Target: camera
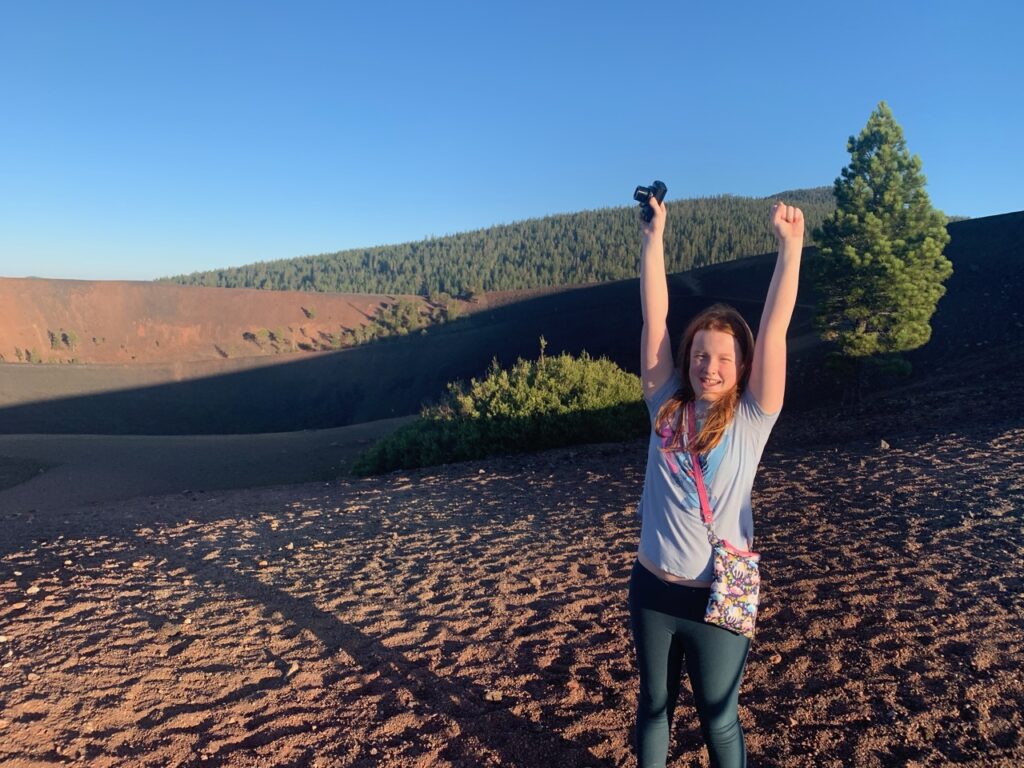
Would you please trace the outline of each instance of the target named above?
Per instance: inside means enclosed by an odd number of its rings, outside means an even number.
[[[659,203],[663,202],[667,191],[667,186],[661,181],[655,180],[650,187],[641,186],[637,186],[634,192],[633,198],[640,203],[641,209],[641,217],[646,222],[650,222],[654,214],[654,211],[649,202],[652,195]]]

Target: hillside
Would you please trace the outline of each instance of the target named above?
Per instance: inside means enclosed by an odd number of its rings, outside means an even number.
[[[182,284],[286,290],[420,294],[446,292],[452,295],[573,285],[628,279],[638,272],[637,209],[635,205],[552,216],[422,241],[259,263],[168,278]],[[809,233],[836,206],[830,186],[811,189],[785,191],[767,198],[724,196],[670,201],[665,242],[666,268],[673,273],[771,250],[775,242],[764,221],[769,201],[781,197],[804,208]]]
[[[481,375],[494,356],[506,365],[518,357],[536,357],[538,336],[546,336],[549,353],[589,351],[593,356],[605,355],[628,370],[637,370],[637,341],[641,322],[636,279],[537,295],[485,310],[421,334],[386,340],[338,352],[138,366],[59,366],[0,364],[0,431],[5,433],[184,434],[256,433],[333,427],[416,413],[425,400],[438,396],[447,381]],[[931,368],[943,372],[968,364],[988,369],[1007,354],[998,350],[1020,346],[1022,323],[1020,297],[1024,292],[1024,212],[949,224],[952,240],[946,251],[955,270],[934,320],[935,335],[928,345],[911,355],[919,374]],[[713,300],[729,300],[756,326],[775,255],[768,254],[670,276],[671,326],[677,334],[687,318]],[[790,335],[792,364],[787,409],[807,407],[820,398],[815,340],[810,323],[814,296],[805,287],[801,292]],[[104,303],[102,291],[94,300]]]
[[[359,294],[318,294],[190,287],[158,282],[54,280],[30,278],[0,278],[0,362],[121,364],[172,363],[273,356],[302,351],[315,351],[340,347],[343,333],[371,324],[381,310],[403,300],[414,303],[424,312],[428,307],[422,298]]]

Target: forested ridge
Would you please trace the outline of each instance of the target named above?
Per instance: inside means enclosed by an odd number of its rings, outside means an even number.
[[[638,275],[640,245],[637,205],[557,215],[421,241],[264,262],[162,279],[188,285],[239,288],[387,294],[437,294],[466,295],[487,291],[515,290],[579,284],[631,278]],[[768,220],[769,201],[780,198],[804,209],[808,234],[836,207],[831,186],[781,192],[766,199],[727,195],[670,201],[665,242],[666,270],[671,273],[771,251],[775,246]]]

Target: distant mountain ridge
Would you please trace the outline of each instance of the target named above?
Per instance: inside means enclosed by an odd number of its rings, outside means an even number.
[[[637,209],[636,205],[557,215],[415,242],[277,260],[162,279],[184,285],[326,292],[423,295],[442,292],[454,295],[598,283],[633,278],[638,272],[639,245]],[[803,208],[810,233],[836,207],[831,186],[786,191],[764,198],[725,195],[670,201],[666,235],[666,267],[669,272],[680,272],[773,250],[774,242],[768,223],[769,202],[780,198]]]

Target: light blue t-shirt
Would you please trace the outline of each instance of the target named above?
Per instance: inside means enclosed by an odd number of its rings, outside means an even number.
[[[713,581],[713,555],[701,514],[699,497],[693,479],[687,475],[692,466],[689,453],[661,451],[662,439],[655,431],[654,420],[660,408],[681,386],[678,371],[665,384],[645,399],[652,423],[644,487],[638,510],[642,522],[640,550],[649,561],[668,573],[690,580]],[[766,442],[779,414],[765,414],[748,390],[741,396],[733,419],[716,447],[700,458],[713,516],[713,529],[717,536],[744,550],[752,549],[754,535],[751,505],[751,493],[755,474]]]

